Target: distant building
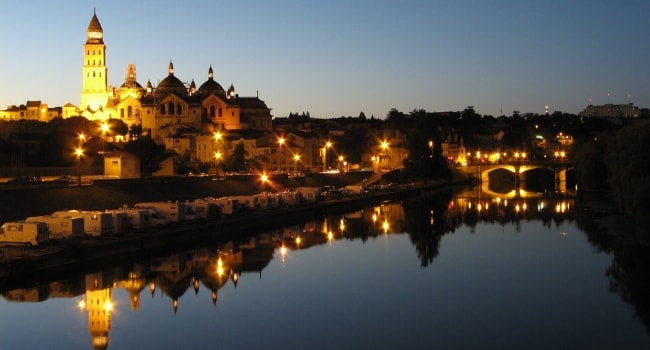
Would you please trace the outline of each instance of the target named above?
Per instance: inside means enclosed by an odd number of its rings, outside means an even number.
[[[631,103],[626,104],[607,104],[595,106],[593,105],[589,105],[578,115],[585,117],[617,118],[638,118],[640,114],[639,108]]]
[[[15,106],[16,105],[9,106],[4,110],[0,110],[0,120],[33,120],[37,121],[48,122],[56,117],[60,117],[62,110],[60,107],[56,108],[49,108],[48,105],[39,101],[27,101],[25,105]]]

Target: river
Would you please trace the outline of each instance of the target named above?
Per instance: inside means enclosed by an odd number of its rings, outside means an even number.
[[[204,349],[224,348],[265,349],[401,348],[484,349],[650,349],[650,337],[643,310],[647,300],[636,298],[619,272],[625,267],[620,256],[585,233],[576,222],[576,203],[571,197],[547,198],[520,192],[502,198],[484,196],[479,190],[455,194],[445,193],[384,204],[352,213],[331,216],[234,241],[216,240],[214,244],[153,259],[58,281],[41,281],[11,289],[0,288],[0,343],[3,349],[57,348],[62,349]]]

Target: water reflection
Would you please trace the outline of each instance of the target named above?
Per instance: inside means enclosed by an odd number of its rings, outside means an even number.
[[[140,311],[143,294],[168,299],[171,312],[176,315],[183,307],[184,296],[188,293],[210,297],[212,306],[216,307],[220,290],[229,284],[235,287],[251,275],[261,278],[263,271],[275,257],[286,263],[286,257],[296,251],[329,244],[337,240],[365,240],[393,234],[407,234],[421,266],[430,266],[439,255],[442,236],[466,226],[475,229],[480,222],[515,226],[518,232],[524,220],[541,220],[546,227],[559,226],[564,220],[574,220],[575,205],[572,197],[488,196],[479,191],[470,190],[460,193],[447,192],[421,196],[398,202],[386,202],[374,207],[339,215],[327,215],[315,220],[273,231],[255,234],[248,237],[199,248],[83,276],[22,288],[2,291],[3,298],[13,302],[39,302],[52,298],[67,298],[75,301],[75,306],[87,315],[93,349],[108,348],[112,312],[127,305],[114,305],[112,295],[120,288],[129,294],[129,309],[134,312]],[[621,291],[626,284],[617,268],[624,265],[615,262],[611,272],[612,281],[621,281],[611,288]],[[202,289],[207,289],[210,293],[198,293]]]

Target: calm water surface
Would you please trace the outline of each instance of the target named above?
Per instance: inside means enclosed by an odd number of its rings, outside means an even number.
[[[612,255],[594,247],[572,219],[573,201],[537,199],[526,200],[443,196],[409,203],[393,203],[259,235],[248,240],[223,243],[107,271],[3,291],[0,301],[0,349],[58,348],[63,349],[212,349],[216,348],[271,349],[441,348],[446,349],[650,349],[650,337],[646,327],[635,315],[635,307],[622,301],[620,294],[609,291],[608,269],[612,263]]]

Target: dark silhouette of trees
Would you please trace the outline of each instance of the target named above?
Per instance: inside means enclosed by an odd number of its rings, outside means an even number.
[[[124,151],[137,155],[140,159],[141,174],[146,177],[161,169],[161,162],[173,154],[165,151],[165,147],[156,143],[148,136],[138,138],[139,139],[130,141],[124,146]]]
[[[233,151],[229,158],[228,162],[228,166],[231,170],[238,171],[247,171],[246,159],[248,155],[242,142],[240,142],[235,146]]]

